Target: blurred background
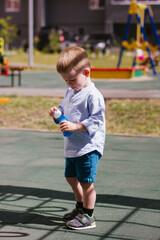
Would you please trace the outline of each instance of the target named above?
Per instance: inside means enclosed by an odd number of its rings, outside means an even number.
[[[17,62],[26,63],[28,62],[28,58],[27,54],[29,50],[29,27],[32,26],[33,32],[34,56],[35,54],[34,63],[55,64],[57,58],[52,58],[47,61],[46,58],[40,59],[39,55],[36,59],[36,54],[56,54],[66,47],[76,45],[84,47],[92,58],[99,58],[105,55],[115,57],[114,61],[111,60],[111,65],[106,62],[104,66],[104,61],[93,62],[93,66],[110,67],[115,67],[117,63],[116,55],[119,54],[119,48],[123,39],[128,17],[128,11],[131,1],[127,0],[46,0],[0,0],[0,37],[4,38],[5,53],[9,56],[9,62]],[[152,8],[154,20],[158,36],[160,33],[160,18],[159,14],[160,10],[160,0],[147,1],[143,0],[141,1],[137,1],[137,3],[141,2],[145,4],[149,4]],[[136,40],[137,34],[137,21],[134,15],[131,21],[130,28],[128,35],[128,42],[130,43]],[[148,42],[154,45],[156,41],[149,19],[145,19],[145,31],[147,35]],[[33,19],[31,19],[29,4],[32,4]],[[127,52],[127,58],[134,55],[134,51]],[[125,66],[130,66],[131,62],[128,58],[124,65]],[[20,60],[13,56],[21,53]]]
[[[12,79],[6,77],[11,69],[7,69],[7,66],[15,66],[19,72],[18,66],[23,66],[22,83],[21,89],[19,88],[17,77],[15,79],[15,87],[7,97],[11,99],[9,103],[0,105],[0,127],[8,127],[55,130],[53,123],[48,117],[48,109],[53,105],[57,105],[61,99],[56,100],[31,96],[31,98],[20,96],[18,91],[25,88],[32,89],[41,88],[44,94],[44,89],[53,89],[53,94],[58,89],[64,89],[65,85],[56,72],[55,67],[60,51],[69,46],[82,46],[87,52],[91,62],[91,66],[96,68],[117,68],[117,65],[124,40],[127,40],[127,47],[123,49],[123,57],[120,68],[132,68],[134,61],[137,66],[145,65],[147,73],[135,80],[131,78],[114,80],[113,71],[111,73],[112,80],[108,79],[94,80],[97,87],[101,90],[105,91],[109,90],[118,91],[124,90],[135,91],[155,91],[160,89],[160,56],[156,36],[159,40],[160,30],[160,0],[154,0],[150,1],[144,0],[139,1],[119,0],[0,0],[0,62],[2,66],[0,77],[0,83],[1,97],[3,97],[4,89],[10,90]],[[160,108],[159,93],[156,93],[153,100],[146,97],[146,99],[106,99],[106,105],[107,133],[160,135]],[[148,40],[142,43],[135,13],[129,20],[129,12],[134,13],[137,11],[137,3],[144,9],[148,8],[150,14],[143,15],[143,11],[139,13],[140,18],[145,21],[144,28]],[[151,54],[153,62],[156,68],[157,75],[153,74],[147,51],[143,50],[143,56],[139,55],[134,44],[144,44],[148,42],[153,50]],[[34,67],[31,69],[24,69],[30,65]],[[126,39],[124,39],[126,29],[128,30]],[[121,73],[117,71],[117,78]],[[151,23],[154,19],[154,25]],[[34,110],[37,105],[37,111]],[[15,88],[18,92],[14,92]],[[36,124],[32,122],[35,120]]]

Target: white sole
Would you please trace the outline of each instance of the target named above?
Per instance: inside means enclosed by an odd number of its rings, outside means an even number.
[[[80,230],[91,229],[96,228],[96,224],[94,225],[89,226],[85,227],[77,228],[70,226],[66,224],[68,228],[75,230]]]

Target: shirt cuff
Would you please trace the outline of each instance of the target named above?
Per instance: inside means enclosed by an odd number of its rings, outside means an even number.
[[[90,121],[86,120],[85,120],[81,122],[85,127],[87,130],[89,134],[90,135],[95,134],[95,133],[99,128],[100,123],[96,121],[94,123],[92,120],[92,124]]]

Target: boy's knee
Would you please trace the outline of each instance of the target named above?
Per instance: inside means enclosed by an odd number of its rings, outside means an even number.
[[[81,183],[83,182],[80,183],[83,189],[86,190],[90,188],[91,189],[95,188],[94,187],[93,182],[91,183]]]
[[[71,185],[77,185],[78,182],[77,177],[66,177],[66,181]]]

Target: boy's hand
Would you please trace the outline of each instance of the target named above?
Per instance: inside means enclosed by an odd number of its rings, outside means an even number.
[[[52,118],[54,116],[54,112],[57,111],[57,107],[52,107],[51,109],[50,107],[49,114]]]
[[[66,132],[66,131],[70,132],[81,131],[87,131],[87,130],[82,123],[73,123],[69,121],[62,121],[60,125],[60,128],[61,132]]]

